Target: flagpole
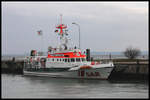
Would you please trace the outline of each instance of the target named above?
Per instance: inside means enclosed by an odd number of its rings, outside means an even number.
[[[43,50],[43,45],[44,47],[43,40],[43,33],[41,39],[42,37],[42,52],[41,50],[42,54],[44,53]]]
[[[42,40],[43,40],[41,35],[41,54],[42,52]]]

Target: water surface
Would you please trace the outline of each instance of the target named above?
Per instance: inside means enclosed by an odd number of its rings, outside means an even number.
[[[20,75],[14,75],[2,74],[2,92],[2,98],[148,98],[149,96],[148,97],[149,89],[148,91],[149,85],[148,87],[148,82],[142,81],[119,81],[99,80],[93,80],[73,79],[54,78],[44,77],[32,77]]]

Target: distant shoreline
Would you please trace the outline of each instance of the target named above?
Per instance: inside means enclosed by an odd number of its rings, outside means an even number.
[[[123,55],[123,52],[103,52],[91,51],[90,54],[93,55],[111,55],[109,54],[114,55]],[[2,56],[29,56],[31,54],[27,53],[25,54],[2,54]],[[141,51],[141,55],[148,55],[148,51]],[[44,52],[45,56],[47,53],[48,52]]]
[[[111,58],[110,57],[110,55],[92,55],[91,53],[90,57],[94,60],[107,59],[128,59],[128,58],[123,55],[111,55]],[[14,57],[15,57],[16,60],[22,60],[26,57],[30,55],[24,56],[20,56],[22,55],[18,56],[16,54],[16,56],[10,56],[12,55],[8,56],[3,56],[1,57],[3,61],[4,60],[12,60],[13,58]],[[149,59],[149,56],[147,55],[140,55],[142,56],[138,56],[137,59]]]

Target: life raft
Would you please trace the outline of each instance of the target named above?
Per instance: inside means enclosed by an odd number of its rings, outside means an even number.
[[[84,66],[80,66],[80,69],[91,69],[93,67],[85,65]]]

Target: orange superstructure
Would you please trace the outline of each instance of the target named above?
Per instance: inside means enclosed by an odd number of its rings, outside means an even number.
[[[83,54],[80,53],[82,52],[67,52],[65,53],[58,53],[52,54],[48,54],[47,58],[85,58],[87,56]]]

